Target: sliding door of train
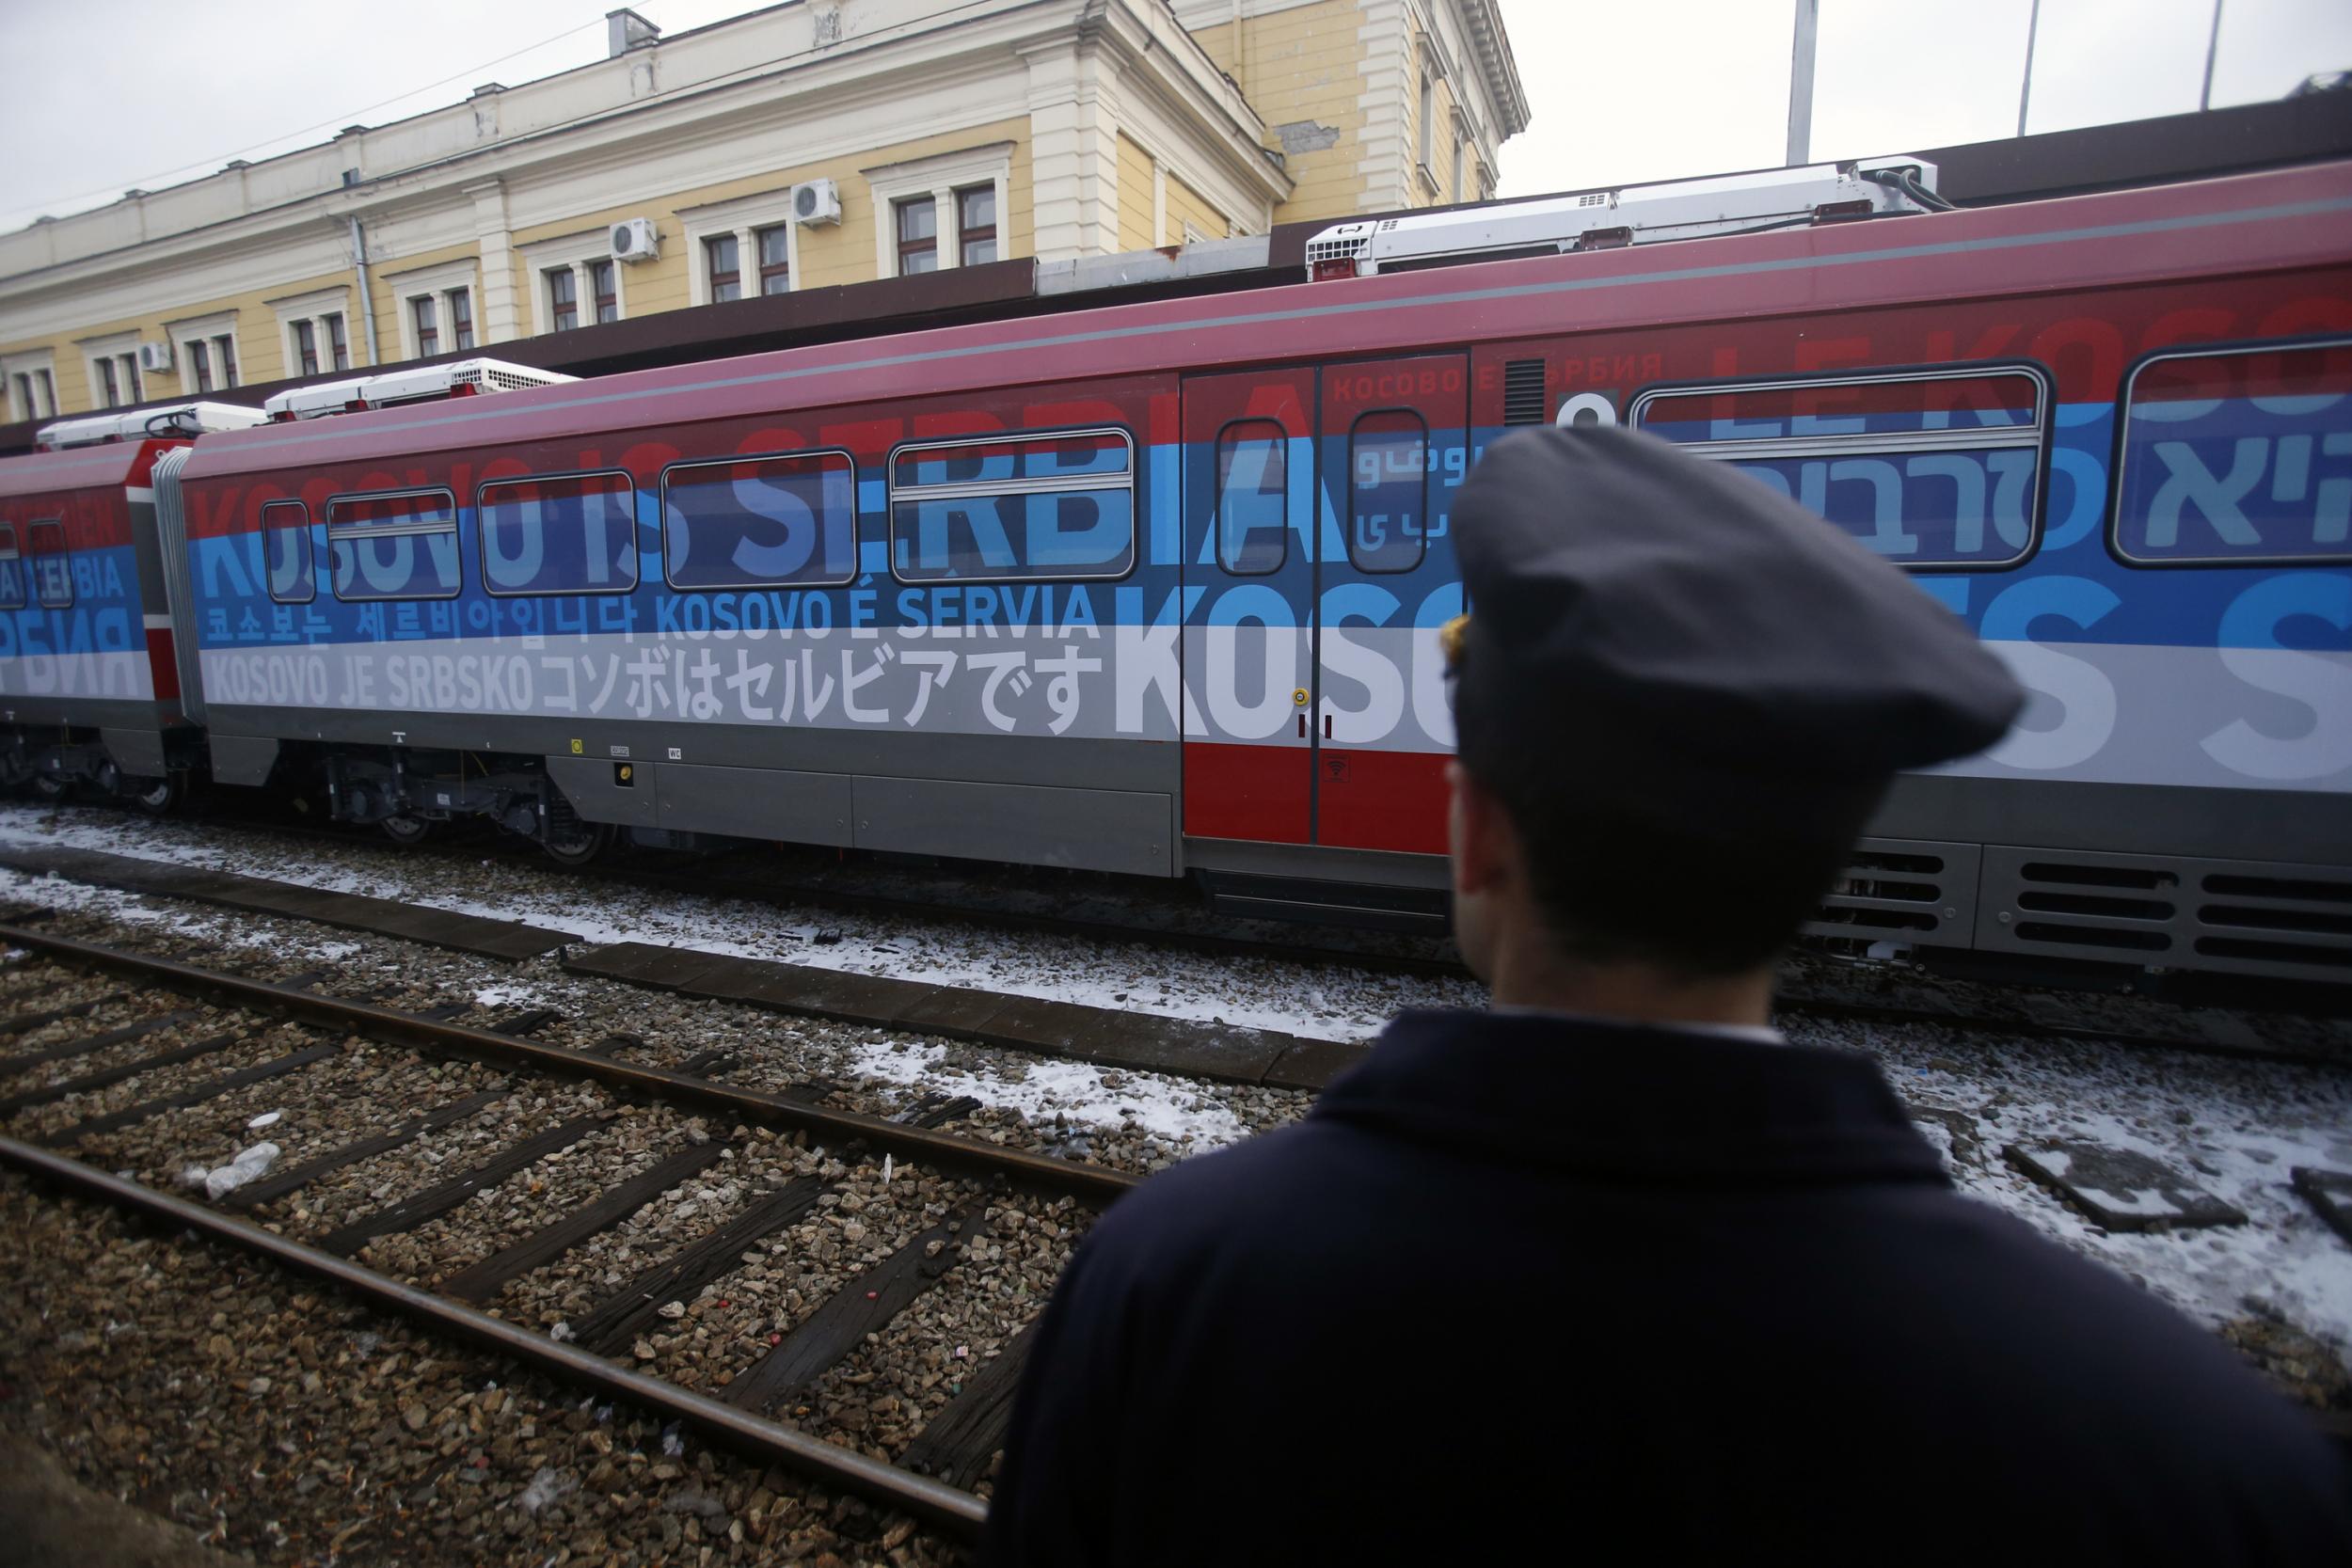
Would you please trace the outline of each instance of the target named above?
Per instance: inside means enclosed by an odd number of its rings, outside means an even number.
[[[1453,495],[1468,467],[1468,363],[1460,354],[1327,366],[1320,373],[1318,500],[1324,525],[1315,564],[1313,744],[1315,748],[1314,841],[1329,847],[1441,853],[1446,847],[1444,766],[1454,745],[1451,717],[1437,644],[1438,628],[1462,610],[1462,594],[1447,524]]]
[[[1314,665],[1311,616],[1315,596],[1314,371],[1303,368],[1186,378],[1183,393],[1184,726],[1184,831],[1189,836],[1303,844],[1311,839],[1314,749],[1311,710]]]

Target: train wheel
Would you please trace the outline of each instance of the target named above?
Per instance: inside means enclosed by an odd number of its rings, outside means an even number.
[[[153,816],[165,816],[173,811],[181,801],[183,793],[182,776],[174,772],[159,778],[125,780],[122,786],[124,796],[141,812]]]
[[[574,819],[559,828],[550,820],[548,835],[541,842],[541,847],[550,859],[563,865],[572,867],[584,866],[601,855],[612,842],[612,831],[609,824],[581,822]]]
[[[70,788],[68,781],[61,776],[45,772],[35,774],[32,780],[32,789],[36,796],[43,800],[54,801],[62,800]]]
[[[411,847],[421,844],[430,837],[434,827],[433,822],[421,816],[406,815],[396,815],[383,819],[380,825],[387,835],[395,843],[404,847]]]

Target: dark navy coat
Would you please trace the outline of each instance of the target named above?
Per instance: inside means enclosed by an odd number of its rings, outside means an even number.
[[[2125,1280],[1954,1191],[1872,1063],[1838,1053],[1534,1015],[1418,1013],[1395,1022],[1367,1063],[1333,1085],[1302,1124],[1159,1175],[1104,1217],[1078,1251],[1035,1336],[991,1519],[990,1556],[997,1565],[1591,1561],[1716,1561],[2352,1563],[2345,1469],[2312,1424],[2204,1333]]]

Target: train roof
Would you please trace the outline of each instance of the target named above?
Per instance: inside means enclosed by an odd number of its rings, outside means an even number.
[[[157,454],[185,443],[163,440],[120,440],[52,451],[40,451],[0,458],[0,498],[94,488],[116,488],[144,484]]]
[[[438,451],[580,438],[675,421],[778,415],[1012,386],[1331,358],[1336,343],[1363,356],[1552,332],[2157,281],[2199,272],[2352,262],[2352,162],[2003,207],[1919,214],[1462,266],[946,328],[643,371],[455,405],[425,404],[207,436],[185,471],[189,480],[320,464],[385,461]],[[1573,317],[1530,321],[1530,305],[1573,301]]]

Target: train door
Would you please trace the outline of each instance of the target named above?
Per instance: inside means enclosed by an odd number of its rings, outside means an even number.
[[[1304,844],[1312,838],[1314,658],[1311,620],[1314,598],[1313,371],[1299,368],[1186,378],[1183,391],[1184,660],[1187,695],[1184,725],[1184,832],[1190,836]]]
[[[1438,628],[1461,610],[1462,597],[1447,526],[1453,491],[1468,467],[1468,367],[1466,355],[1443,354],[1327,367],[1321,372],[1319,508],[1324,523],[1315,566],[1314,666],[1315,843],[1355,848],[1440,853],[1445,849],[1443,770],[1454,738],[1437,648]]]

